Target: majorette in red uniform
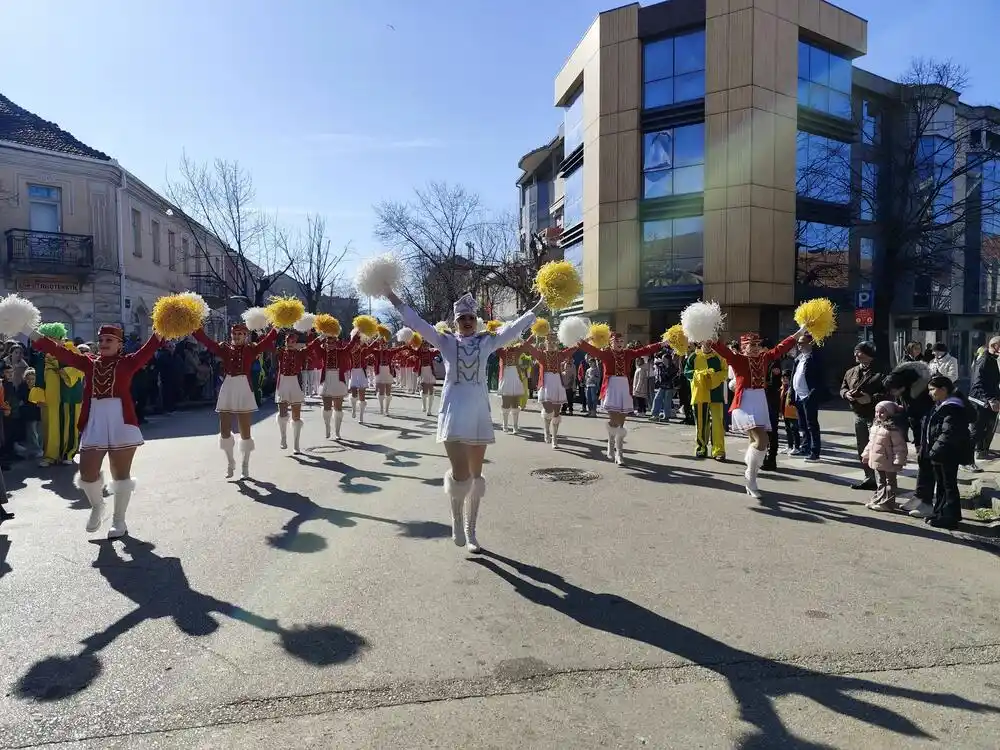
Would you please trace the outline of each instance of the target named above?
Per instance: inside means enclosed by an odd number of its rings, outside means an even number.
[[[397,354],[405,349],[405,346],[390,347],[387,342],[381,339],[377,339],[372,343],[370,351],[374,361],[376,390],[379,403],[380,414],[388,415],[392,395],[391,392],[394,376],[392,363]]]
[[[309,397],[315,397],[319,395],[324,359],[323,353],[318,344],[310,349],[303,378],[305,396]],[[307,345],[311,344],[318,339],[316,331],[310,331],[307,338]]]
[[[745,476],[747,493],[754,498],[761,498],[757,483],[757,477],[767,453],[769,431],[775,427],[771,425],[766,396],[766,389],[771,363],[779,360],[795,346],[798,336],[806,331],[803,327],[794,335],[787,338],[771,349],[764,349],[761,344],[761,336],[756,333],[745,333],[740,337],[741,353],[735,353],[720,340],[712,344],[715,351],[725,359],[735,374],[735,386],[731,409],[733,430],[747,434],[749,441],[745,458],[746,467]]]
[[[550,442],[553,448],[557,447],[557,439],[561,418],[560,413],[562,405],[566,403],[566,394],[562,379],[562,369],[565,362],[572,358],[579,347],[574,347],[560,350],[557,337],[553,332],[546,337],[546,348],[543,350],[526,343],[523,348],[539,363],[539,386],[538,399],[543,405],[542,413],[544,422],[544,437],[546,442]]]
[[[408,373],[405,385],[406,391],[412,394],[417,392],[419,385],[419,359],[415,351],[412,347],[402,355],[405,359]]]
[[[520,410],[519,402],[524,393],[524,388],[518,368],[520,357],[528,351],[524,341],[501,349],[498,353],[500,365],[498,391],[501,397],[502,423],[504,431],[508,431],[508,424],[511,424],[510,430],[513,435],[517,433]]]
[[[349,393],[347,382],[351,368],[352,352],[362,346],[360,334],[356,332],[350,340],[341,340],[328,337],[323,339],[319,349],[324,355],[323,371],[321,376],[322,384],[320,393],[324,404],[323,415],[326,437],[331,438],[331,417],[333,418],[336,437],[339,441],[343,415],[343,400]]]
[[[600,349],[585,341],[581,341],[580,348],[601,362],[603,371],[602,394],[602,406],[608,414],[608,433],[607,456],[619,465],[623,464],[623,447],[627,431],[624,425],[626,417],[633,409],[630,379],[633,362],[638,358],[652,355],[667,345],[659,342],[636,348],[625,348],[622,335],[616,332],[612,334],[610,348]]]
[[[244,323],[235,323],[231,328],[229,342],[217,342],[206,335],[200,328],[192,335],[220,360],[225,377],[219,393],[216,410],[220,416],[220,446],[227,458],[227,478],[231,478],[235,471],[234,449],[235,442],[231,432],[233,415],[237,418],[241,439],[242,477],[249,477],[249,461],[254,445],[251,435],[251,415],[258,407],[249,379],[254,362],[262,351],[273,350],[278,331],[272,328],[262,339],[255,343],[249,341],[249,330]]]
[[[366,391],[368,384],[368,377],[366,371],[366,364],[370,357],[370,343],[362,343],[350,349],[350,361],[349,378],[347,382],[351,397],[352,417],[357,417],[360,424],[364,424],[364,414],[366,407]],[[352,331],[352,340],[358,332]]]
[[[98,335],[98,355],[85,355],[67,349],[60,343],[36,333],[32,335],[35,347],[66,366],[76,368],[84,373],[84,398],[79,419],[80,439],[80,470],[75,483],[83,491],[91,506],[91,513],[86,528],[88,532],[98,531],[103,521],[105,505],[103,494],[105,480],[102,468],[104,457],[108,456],[112,478],[111,487],[114,497],[113,519],[107,538],[118,538],[127,534],[126,513],[136,483],[131,477],[131,467],[136,449],[144,443],[131,394],[131,379],[154,355],[163,341],[154,334],[136,353],[122,355],[124,335],[120,327],[107,325],[100,327]]]
[[[434,388],[436,380],[433,370],[433,364],[435,357],[439,355],[439,350],[432,348],[427,341],[423,341],[419,349],[415,350],[416,362],[415,368],[419,374],[419,380],[422,396],[422,410],[426,416],[431,416],[434,397]]]
[[[303,425],[301,411],[305,393],[299,383],[299,375],[303,372],[313,352],[318,350],[320,341],[315,339],[305,346],[298,343],[299,333],[290,330],[285,336],[285,345],[279,349],[277,357],[278,375],[275,399],[280,409],[276,417],[279,428],[281,449],[287,449],[287,431],[290,410],[293,432],[293,449],[296,454],[300,453],[300,438]]]

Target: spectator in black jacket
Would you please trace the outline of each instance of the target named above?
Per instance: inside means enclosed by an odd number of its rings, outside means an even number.
[[[912,431],[914,444],[919,448],[921,439],[921,423],[924,417],[933,407],[933,402],[928,391],[928,384],[932,376],[929,366],[921,361],[907,361],[899,364],[885,379],[883,383],[886,393],[903,407],[900,417],[902,427],[907,427]]]
[[[875,408],[878,402],[883,400],[884,389],[883,382],[885,376],[881,369],[874,366],[875,348],[870,343],[862,342],[855,347],[854,353],[857,364],[846,371],[842,381],[840,396],[847,401],[855,417],[854,428],[859,459],[869,441],[870,429],[875,417]],[[864,463],[865,480],[852,485],[852,489],[875,491],[876,487],[876,479],[874,471]]]
[[[1000,409],[1000,365],[998,365],[998,353],[1000,353],[1000,337],[994,337],[989,340],[986,350],[976,359],[973,365],[969,400],[976,409],[976,418],[972,428],[972,436],[975,460],[983,460],[987,458],[990,443],[997,424],[997,414]]]
[[[793,371],[792,382],[799,418],[799,426],[802,433],[802,446],[798,452],[792,455],[804,455],[807,461],[819,461],[821,450],[821,434],[818,416],[819,407],[826,395],[826,387],[822,361],[813,344],[813,337],[808,334],[802,334],[798,341],[798,353]]]

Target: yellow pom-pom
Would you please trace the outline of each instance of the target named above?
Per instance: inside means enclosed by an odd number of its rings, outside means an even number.
[[[599,348],[605,348],[610,344],[612,332],[609,325],[602,323],[595,323],[590,326],[588,338],[593,345]]]
[[[368,338],[374,338],[378,333],[379,321],[371,315],[359,315],[354,318],[352,322],[353,327],[359,331],[364,336]]]
[[[179,339],[189,335],[202,326],[203,318],[203,308],[191,295],[183,294],[174,294],[159,298],[154,304],[152,312],[153,330],[161,337],[165,339]]]
[[[554,261],[544,264],[537,272],[534,285],[549,308],[553,310],[560,310],[571,306],[582,293],[583,289],[581,278],[573,264],[568,261]]]
[[[666,342],[675,352],[683,353],[687,351],[688,347],[688,342],[683,330],[683,328],[680,324],[676,324],[667,330],[662,337],[662,341]]]
[[[301,300],[293,297],[277,297],[272,299],[265,310],[272,325],[278,328],[291,328],[305,313],[305,307]]]
[[[409,344],[412,348],[417,349],[422,345],[423,341],[422,337],[418,332],[414,332]]]
[[[391,337],[391,330],[386,326],[382,324],[377,324],[377,335],[385,341],[389,341]]]
[[[503,321],[495,320],[490,320],[485,323],[485,327],[488,333],[495,334],[504,325]]]
[[[330,314],[318,314],[314,322],[314,329],[318,332],[329,337],[337,338],[341,332],[341,326],[339,320]]]
[[[541,338],[547,337],[551,329],[549,321],[544,318],[539,318],[531,325],[531,331],[534,336]]]
[[[452,333],[451,327],[444,321],[440,321],[435,324],[435,328],[439,333],[443,334]]]
[[[813,338],[816,344],[820,344],[836,330],[837,322],[836,308],[828,298],[820,298],[806,301],[799,305],[794,314],[794,319],[800,326],[804,326]]]

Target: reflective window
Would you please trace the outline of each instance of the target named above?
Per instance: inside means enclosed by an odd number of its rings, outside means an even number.
[[[880,117],[873,104],[868,101],[864,101],[862,107],[862,134],[864,144],[873,145],[879,144],[881,131]]]
[[[851,119],[852,65],[851,61],[800,40],[798,50],[799,54],[798,67],[798,97],[800,105],[846,119]]]
[[[563,250],[563,259],[570,262],[576,268],[582,279],[583,277],[583,240],[568,247]]]
[[[586,165],[582,165],[565,179],[564,220],[564,228],[568,229],[582,222],[583,218],[582,200],[583,186],[583,172]]]
[[[648,43],[643,46],[643,76],[644,84],[643,107],[649,109],[704,98],[705,92],[705,31],[701,30],[693,33]]]
[[[875,250],[875,242],[873,238],[863,237],[860,240],[859,265],[859,285],[860,289],[872,289],[872,278]]]
[[[878,164],[865,161],[862,165],[861,175],[860,218],[864,221],[874,221],[877,213],[877,206],[879,171]]]
[[[951,221],[955,201],[954,184],[955,158],[955,143],[948,138],[937,136],[923,136],[918,141],[915,159],[916,191],[924,196],[927,206],[928,220],[935,223],[947,223]]]
[[[583,95],[582,89],[564,109],[564,153],[568,156],[583,143]]]
[[[668,220],[648,221],[642,223],[642,246],[640,256],[640,285],[647,289],[670,288],[694,288],[703,284],[704,266],[704,224],[702,216]]]
[[[847,289],[849,284],[849,228],[822,224],[814,222],[798,221],[796,227],[796,282],[804,286],[837,289]]]
[[[851,190],[851,144],[809,133],[798,131],[797,136],[797,192],[800,196],[831,203],[846,204],[850,202]]]
[[[675,195],[702,192],[704,187],[705,124],[697,124],[644,134],[643,171],[644,175],[643,198],[647,199]]]

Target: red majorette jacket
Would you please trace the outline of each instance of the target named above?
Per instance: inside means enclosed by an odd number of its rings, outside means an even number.
[[[768,374],[771,363],[780,359],[796,345],[797,335],[792,335],[780,342],[777,346],[763,351],[752,357],[732,351],[721,341],[713,342],[712,347],[720,356],[724,358],[735,374],[735,389],[730,411],[740,407],[743,390],[763,390],[767,387]]]
[[[63,365],[76,368],[84,373],[84,397],[77,426],[82,431],[88,422],[91,399],[119,398],[122,404],[123,420],[126,425],[139,426],[131,393],[131,382],[133,377],[154,355],[163,342],[155,333],[139,350],[131,354],[108,357],[81,354],[68,349],[52,339],[40,337],[31,344],[41,351],[52,356]]]
[[[253,363],[262,351],[268,351],[273,349],[278,333],[277,329],[272,328],[259,342],[236,346],[228,342],[217,342],[209,337],[204,333],[203,329],[198,329],[192,334],[194,338],[204,345],[211,353],[220,359],[226,376],[244,376],[249,378],[252,371]]]
[[[667,346],[659,341],[642,347],[616,350],[611,348],[601,349],[586,341],[580,341],[579,348],[598,359],[602,363],[603,377],[601,391],[602,399],[606,391],[610,377],[619,377],[630,378],[632,365],[635,359],[653,354]]]
[[[416,368],[421,372],[423,367],[433,367],[434,358],[439,354],[439,350],[433,348],[423,349],[416,350],[415,354]]]
[[[505,348],[498,351],[500,362],[499,377],[502,378],[506,367],[513,367],[516,369],[523,354],[527,352],[526,345],[523,343],[518,345]]]
[[[391,347],[386,347],[382,345],[372,344],[370,350],[374,358],[374,363],[376,367],[388,366],[392,366],[394,356],[407,347],[403,346]]]
[[[348,383],[347,377],[352,365],[352,354],[354,350],[362,346],[360,334],[356,334],[350,340],[328,339],[322,340],[319,346],[324,356],[324,360],[321,378],[321,382],[325,382],[327,371],[336,370],[338,375],[338,379],[345,383]]]
[[[574,347],[561,350],[551,351],[539,349],[527,343],[521,345],[523,351],[528,353],[538,362],[539,366],[538,382],[542,385],[545,372],[549,372],[561,375],[561,367],[564,362],[572,357],[578,347]]]

